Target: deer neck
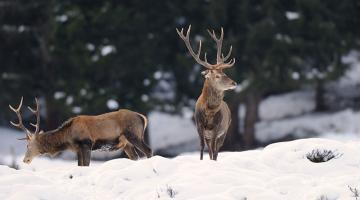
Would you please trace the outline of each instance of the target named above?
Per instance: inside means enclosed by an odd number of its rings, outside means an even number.
[[[205,80],[204,86],[203,87],[201,97],[202,95],[203,100],[205,103],[206,109],[211,113],[216,113],[220,108],[220,106],[224,96],[224,91],[220,90],[217,89],[212,86],[209,80]]]
[[[53,155],[57,153],[66,149],[67,145],[67,144],[65,140],[65,131],[67,130],[52,130],[54,131],[49,131],[38,135],[37,137],[38,145],[40,152],[41,153],[47,153]]]

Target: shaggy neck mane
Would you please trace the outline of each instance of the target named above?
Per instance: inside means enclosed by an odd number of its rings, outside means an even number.
[[[70,119],[65,122],[59,127],[57,129],[53,130],[40,134],[37,138],[39,145],[40,152],[43,153],[55,154],[61,151],[66,149],[67,143],[66,139],[65,141],[65,136],[71,126],[72,122],[72,119]]]
[[[206,107],[210,110],[214,112],[217,112],[222,101],[224,96],[224,91],[218,90],[216,88],[212,87],[208,80],[206,78],[202,91],[202,97],[206,103]]]

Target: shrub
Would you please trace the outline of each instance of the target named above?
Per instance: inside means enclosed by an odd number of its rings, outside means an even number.
[[[360,193],[358,189],[357,188],[348,186],[348,187],[352,194],[352,197],[355,197],[355,200],[360,200]]]
[[[177,193],[171,186],[167,185],[166,188],[167,186],[166,191],[167,193],[170,198],[175,198],[175,196]]]
[[[340,157],[343,155],[335,151],[329,150],[323,149],[325,150],[315,149],[310,152],[306,154],[307,159],[315,163],[326,162],[330,160],[335,158],[335,159]]]

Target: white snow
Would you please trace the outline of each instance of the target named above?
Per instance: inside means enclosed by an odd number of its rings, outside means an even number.
[[[119,103],[114,99],[109,99],[106,104],[107,104],[107,107],[111,110],[115,110],[119,108]]]
[[[297,12],[287,11],[285,14],[288,20],[295,20],[299,18],[300,16],[301,15]]]
[[[68,16],[66,15],[59,15],[55,17],[55,20],[62,23],[66,22],[68,20]]]
[[[54,93],[54,98],[58,100],[59,99],[61,99],[65,97],[66,95],[66,93],[62,91],[58,91]]]
[[[260,104],[259,110],[260,120],[272,120],[279,119],[296,116],[304,114],[313,111],[315,107],[314,99],[314,95],[315,95],[314,91],[308,90],[301,91],[297,91],[279,95],[270,96],[262,101]]]
[[[101,49],[101,54],[102,56],[106,56],[111,53],[115,52],[116,50],[115,46],[111,45],[105,45],[107,46],[103,46]]]
[[[360,83],[360,52],[356,51],[352,51],[347,55],[342,58],[342,61],[347,64],[349,64],[349,68],[345,73],[339,80],[337,83],[340,87],[344,87],[350,85],[359,85]]]
[[[332,113],[312,113],[315,108],[315,93],[311,90],[304,90],[284,94],[271,96],[265,99],[261,102],[259,110],[260,120],[256,125],[256,138],[262,142],[267,142],[280,139],[290,135],[300,138],[307,137],[321,137],[341,139],[347,139],[349,138],[356,139],[360,138],[360,112],[347,109]],[[331,95],[343,96],[345,98],[355,98],[359,95],[360,81],[360,53],[356,51],[352,51],[346,56],[342,58],[342,62],[349,64],[349,68],[339,80],[333,81],[329,86],[331,91]],[[342,104],[341,100],[338,96],[338,100],[333,102],[338,105]],[[241,106],[241,118],[244,118],[244,108]]]
[[[78,106],[75,106],[72,108],[72,112],[76,114],[77,114],[81,113],[82,109],[82,108]]]
[[[281,120],[271,121],[262,121],[256,124],[256,139],[262,142],[266,142],[279,139],[284,137],[288,135],[292,135],[299,138],[306,137],[311,137],[315,136],[328,135],[329,133],[346,137],[346,135],[350,133],[353,138],[360,138],[360,112],[355,112],[349,109],[347,110],[341,111],[334,113],[313,114],[309,114],[294,118],[289,118]]]
[[[254,199],[279,200],[316,200],[323,196],[329,199],[354,200],[355,199],[348,187],[360,189],[360,142],[341,142],[324,139],[304,139],[290,142],[272,144],[261,150],[221,153],[217,162],[206,159],[200,162],[198,153],[179,156],[173,159],[168,159],[157,156],[147,159],[136,161],[125,159],[116,159],[103,163],[96,163],[89,167],[79,167],[62,162],[49,161],[48,167],[31,167],[32,164],[24,169],[16,170],[0,165],[0,199],[34,200],[47,199],[61,200],[66,199],[129,199],[139,200],[150,199],[234,200]],[[329,150],[339,153],[337,158],[321,163],[312,163],[305,156],[314,149]],[[34,159],[34,165],[42,159]]]
[[[26,142],[22,140],[17,140],[17,138],[24,138],[25,136],[25,134],[19,131],[15,131],[15,128],[14,130],[6,128],[1,128],[0,126],[0,139],[1,137],[0,144],[0,162],[2,158],[5,155],[13,154],[18,155],[24,154],[26,149]]]

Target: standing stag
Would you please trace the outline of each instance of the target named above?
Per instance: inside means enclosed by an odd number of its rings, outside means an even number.
[[[23,161],[29,164],[35,156],[46,154],[54,155],[64,150],[68,149],[77,153],[78,161],[78,166],[89,166],[90,162],[91,151],[99,149],[110,150],[114,150],[123,149],[130,159],[138,159],[137,150],[145,154],[148,158],[152,156],[152,151],[144,142],[144,134],[147,124],[147,118],[143,115],[129,110],[123,109],[117,111],[95,116],[78,116],[70,119],[65,122],[57,129],[45,132],[39,131],[40,120],[39,109],[39,103],[36,98],[36,110],[28,107],[31,112],[36,115],[37,122],[34,124],[30,123],[35,129],[34,133],[27,129],[23,124],[20,111],[23,101],[22,97],[20,103],[16,109],[9,105],[10,109],[16,113],[19,123],[9,122],[14,126],[21,129],[26,132],[26,137],[19,140],[27,140],[27,151]]]
[[[201,49],[201,41],[200,39],[198,51],[195,55],[190,43],[190,35],[191,25],[190,25],[185,36],[183,28],[180,30],[176,29],[178,34],[185,44],[189,52],[196,61],[198,63],[207,69],[201,73],[205,78],[205,82],[203,86],[202,92],[196,103],[195,114],[195,120],[200,140],[200,160],[204,159],[203,158],[204,145],[206,141],[209,152],[210,160],[217,160],[218,152],[223,144],[228,129],[231,122],[231,114],[228,106],[223,100],[225,90],[235,89],[237,84],[226,75],[222,70],[231,67],[235,64],[235,57],[226,62],[231,54],[232,48],[231,46],[228,53],[225,57],[221,52],[222,50],[223,34],[223,30],[221,27],[221,34],[218,39],[214,30],[208,32],[213,40],[216,42],[217,49],[216,64],[212,64],[208,63],[206,53],[203,60],[200,59]]]

